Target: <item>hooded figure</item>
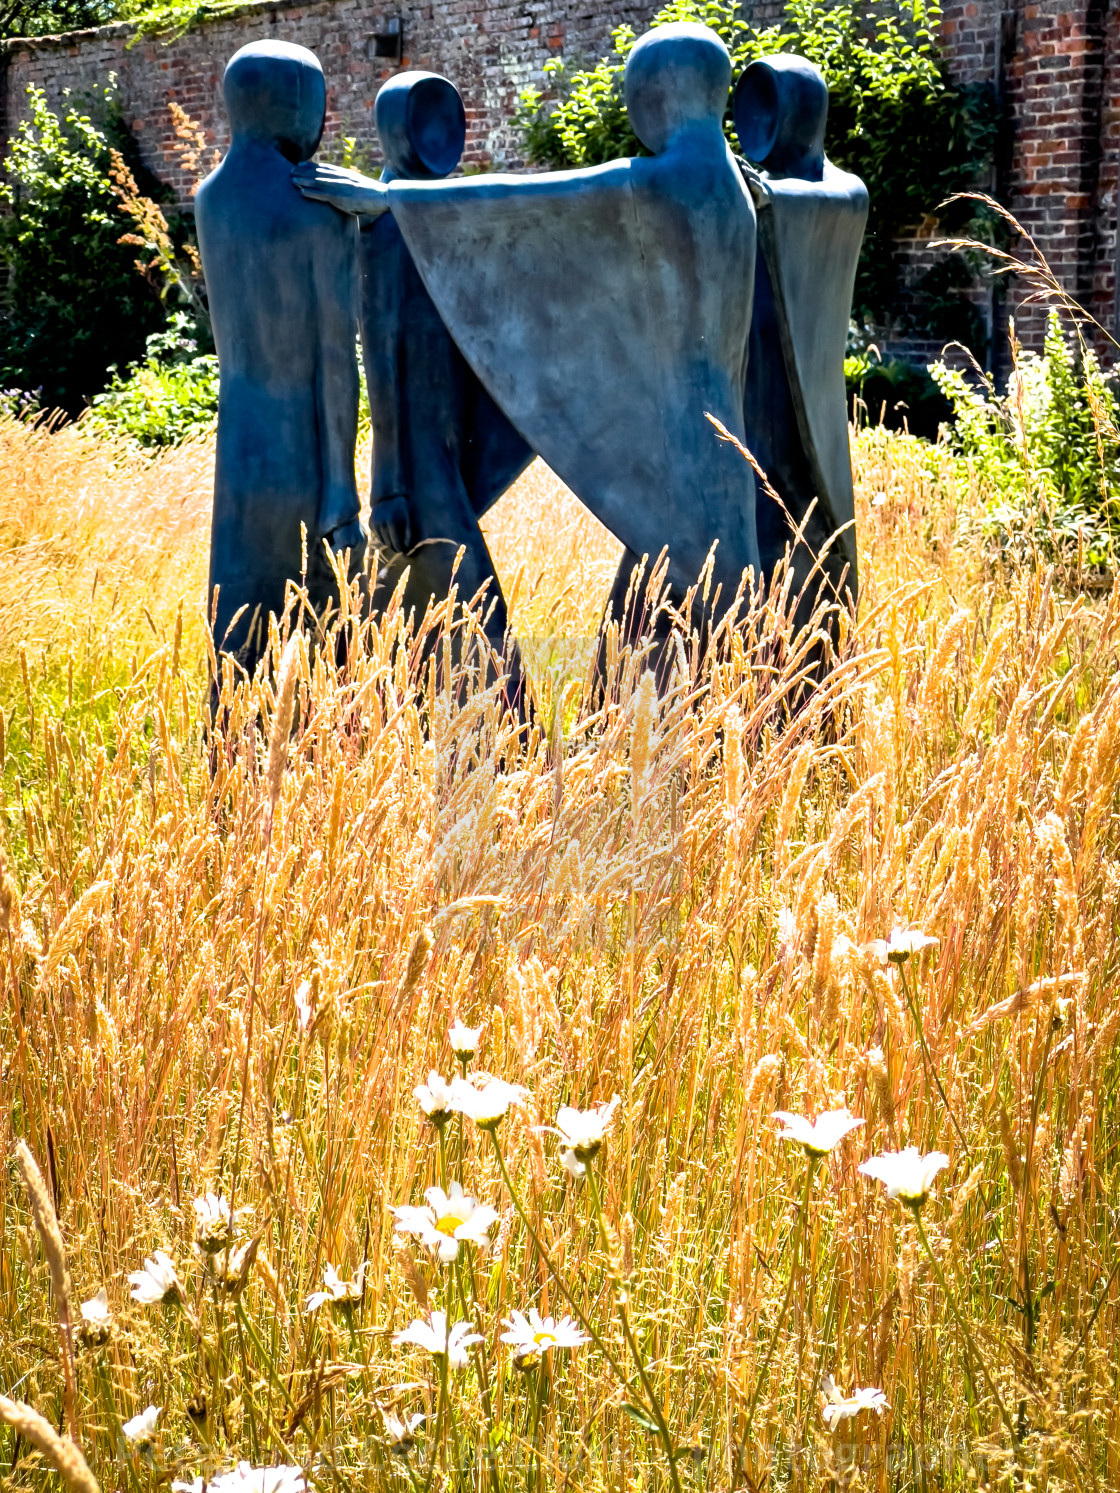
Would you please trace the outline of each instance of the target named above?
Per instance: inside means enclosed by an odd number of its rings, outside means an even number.
[[[848,435],[848,412],[843,366],[857,264],[868,212],[868,195],[862,180],[835,167],[823,156],[829,90],[817,66],[802,57],[781,54],[754,62],[740,77],[733,102],[734,123],[744,157],[761,169],[744,171],[758,207],[759,242],[744,411],[747,443],[780,500],[779,504],[762,488],[757,496],[758,535],[763,577],[769,581],[790,545],[794,596],[803,590],[797,620],[808,621],[820,594],[834,606],[854,606],[858,586],[854,502]],[[803,528],[802,540],[793,545],[794,528]]]
[[[325,117],[325,87],[321,67],[311,51],[281,42],[257,42],[239,49],[226,68],[222,88],[233,135],[228,155],[200,187],[196,200],[197,231],[221,373],[209,584],[217,648],[233,653],[250,672],[267,646],[269,614],[282,615],[288,581],[299,584],[304,573],[312,607],[321,613],[337,594],[336,582],[322,544],[360,560],[365,541],[354,474],[358,389],[355,349],[357,298],[357,231],[354,219],[301,196],[290,179],[293,164],[309,159],[319,144]]]
[[[648,32],[631,51],[625,69],[625,98],[632,125],[651,155],[580,170],[524,176],[495,174],[450,181],[393,181],[386,186],[333,167],[298,167],[295,178],[306,193],[351,212],[372,213],[390,208],[440,317],[486,389],[527,443],[633,553],[654,555],[669,548],[668,584],[680,596],[695,582],[715,545],[714,580],[725,608],[759,570],[753,473],[738,451],[717,436],[708,412],[743,440],[744,367],[750,325],[756,248],[754,203],[721,131],[732,76],[728,52],[714,31],[694,23],[673,23]]]
[[[504,597],[478,520],[526,467],[534,454],[486,392],[456,346],[429,295],[392,214],[361,220],[362,290],[361,332],[373,431],[371,526],[386,563],[378,589],[391,589],[405,565],[409,571],[405,603],[421,618],[430,599],[446,597],[453,584],[465,600],[485,589],[485,629],[488,642],[507,670],[507,699],[519,706],[522,694],[520,659],[515,645],[507,639],[508,615]],[[465,113],[459,93],[448,80],[432,73],[414,72],[397,75],[379,90],[375,107],[376,125],[387,162],[381,181],[440,180],[458,166],[465,140]]]

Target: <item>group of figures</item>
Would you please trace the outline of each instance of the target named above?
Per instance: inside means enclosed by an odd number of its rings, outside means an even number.
[[[680,22],[653,29],[632,48],[623,77],[629,121],[648,155],[560,173],[452,176],[465,146],[465,110],[454,84],[432,73],[400,73],[378,91],[374,115],[386,163],[380,180],[312,161],[324,126],[327,89],[315,56],[282,42],[251,43],[230,59],[223,81],[233,143],[197,195],[197,227],[221,372],[210,582],[216,643],[251,668],[260,655],[270,613],[282,614],[288,583],[302,579],[316,609],[338,595],[333,555],[366,572],[373,605],[407,568],[406,599],[422,615],[430,597],[484,595],[485,633],[516,700],[523,687],[504,597],[478,522],[536,454],[626,547],[607,611],[632,636],[638,628],[634,567],[667,551],[669,596],[683,599],[714,552],[709,589],[729,604],[743,586],[766,586],[786,559],[796,586],[816,576],[838,606],[851,605],[858,583],[843,355],[868,198],[862,182],[830,165],[822,151],[829,91],[817,67],[788,53],[752,63],[736,85],[732,111],[742,157],[732,154],[722,128],[733,76],[727,48],[708,27]],[[364,531],[354,469],[359,389],[354,332],[359,329],[373,424],[370,530]],[[752,454],[763,479],[713,420]]]

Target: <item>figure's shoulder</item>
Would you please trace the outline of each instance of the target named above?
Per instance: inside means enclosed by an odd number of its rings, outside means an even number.
[[[867,206],[869,199],[868,189],[861,178],[836,166],[826,158],[824,165],[823,183],[835,195],[849,197],[855,206]]]
[[[534,198],[551,199],[627,186],[633,162],[627,158],[594,166],[568,170],[525,173],[482,173],[474,176],[435,181],[413,181],[396,178],[389,183],[390,205],[430,199],[482,204],[486,202],[525,201]]]
[[[199,185],[195,194],[194,201],[196,215],[209,209],[211,203],[220,200],[223,194],[223,189],[225,161],[223,160],[214,170],[209,173]]]
[[[634,158],[632,164],[634,188],[691,206],[721,202],[731,211],[753,216],[753,198],[732,153],[721,139],[718,143],[686,141],[655,156]]]
[[[802,200],[807,203],[826,200],[839,206],[846,205],[856,212],[866,211],[868,204],[868,190],[860,178],[837,167],[825,159],[822,178],[815,180],[794,176],[772,176],[765,171],[756,174],[766,196],[772,200]]]

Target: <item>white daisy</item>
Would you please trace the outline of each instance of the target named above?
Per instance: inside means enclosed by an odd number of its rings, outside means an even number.
[[[134,1300],[146,1305],[179,1303],[182,1298],[182,1288],[177,1276],[173,1261],[164,1251],[156,1250],[153,1258],[145,1258],[143,1270],[130,1273],[128,1279],[132,1287],[131,1295]]]
[[[170,1485],[174,1493],[307,1493],[307,1482],[301,1467],[284,1464],[276,1466],[255,1468],[245,1461],[238,1463],[235,1469],[214,1476],[209,1479],[196,1478],[189,1482],[177,1480]]]
[[[588,1110],[580,1110],[570,1106],[562,1106],[557,1115],[556,1129],[566,1150],[572,1151],[577,1161],[585,1164],[596,1156],[604,1143],[609,1125],[615,1111],[621,1101],[616,1093],[609,1103],[599,1104]]]
[[[108,1303],[107,1291],[103,1286],[94,1297],[79,1304],[82,1321],[79,1331],[80,1339],[85,1346],[100,1346],[107,1342],[111,1333],[112,1318]]]
[[[228,1248],[235,1238],[236,1232],[235,1222],[227,1198],[208,1192],[202,1196],[193,1199],[192,1203],[196,1216],[195,1242],[204,1254],[214,1253]],[[238,1216],[245,1211],[238,1209]]]
[[[786,1111],[775,1112],[774,1118],[781,1122],[784,1128],[780,1133],[780,1139],[800,1144],[809,1156],[820,1158],[830,1153],[848,1133],[864,1125],[864,1120],[854,1116],[845,1108],[822,1113],[814,1123],[802,1116]]]
[[[403,1206],[392,1209],[396,1219],[395,1231],[416,1237],[446,1264],[458,1258],[460,1243],[471,1243],[484,1250],[490,1244],[489,1231],[498,1220],[497,1212],[464,1193],[460,1184],[456,1181],[451,1183],[449,1194],[434,1185],[425,1191],[427,1207]]]
[[[825,1400],[822,1410],[822,1416],[827,1427],[832,1430],[840,1421],[854,1417],[864,1410],[872,1410],[879,1415],[890,1406],[882,1390],[873,1388],[857,1388],[846,1398],[838,1388],[830,1375],[825,1375],[822,1381],[822,1389]]]
[[[415,1319],[408,1328],[394,1334],[393,1343],[399,1345],[410,1344],[424,1349],[434,1357],[446,1356],[450,1367],[454,1369],[462,1368],[469,1362],[468,1347],[483,1340],[480,1334],[471,1332],[469,1323],[463,1321],[455,1323],[449,1329],[444,1311],[435,1310],[427,1320]]]
[[[123,1435],[131,1444],[141,1450],[150,1446],[155,1437],[157,1423],[162,1412],[162,1407],[149,1406],[142,1412],[128,1421],[122,1424],[121,1429]]]
[[[352,1280],[342,1280],[334,1266],[328,1263],[323,1272],[323,1289],[312,1293],[306,1300],[305,1311],[311,1314],[326,1304],[343,1311],[350,1311],[362,1300],[364,1286],[364,1275],[368,1262],[363,1262]]]
[[[558,1321],[550,1316],[542,1318],[537,1308],[531,1308],[527,1316],[515,1309],[505,1323],[510,1330],[501,1335],[501,1340],[512,1347],[515,1365],[520,1368],[530,1368],[539,1364],[544,1354],[554,1349],[575,1349],[590,1340],[567,1315]]]
[[[385,1437],[391,1452],[395,1455],[407,1457],[415,1445],[417,1429],[424,1421],[426,1417],[422,1414],[400,1417],[382,1412],[385,1430]]]
[[[939,946],[939,939],[915,928],[904,929],[896,924],[888,939],[876,939],[862,946],[862,951],[870,957],[877,959],[880,964],[893,963],[900,966],[911,958],[921,954],[925,949]]]
[[[561,1152],[561,1162],[573,1180],[580,1181],[586,1176],[587,1168],[585,1164],[578,1159],[574,1150],[566,1149]]]
[[[236,1299],[244,1289],[259,1249],[260,1238],[259,1234],[243,1245],[210,1255],[206,1258],[206,1268],[216,1284],[229,1295]]]
[[[483,1078],[475,1082],[458,1079],[452,1085],[455,1108],[471,1119],[482,1129],[495,1130],[506,1116],[511,1105],[519,1104],[527,1092],[523,1087],[495,1078]]]
[[[937,1174],[950,1164],[946,1153],[937,1151],[923,1155],[916,1147],[910,1146],[899,1152],[891,1152],[871,1158],[860,1165],[859,1170],[863,1175],[882,1182],[886,1187],[888,1196],[917,1211],[925,1203]]]
[[[445,1124],[456,1109],[454,1086],[445,1081],[435,1070],[429,1072],[427,1083],[416,1086],[413,1093],[423,1112],[430,1122],[438,1128]]]
[[[448,1038],[451,1049],[458,1061],[466,1063],[475,1057],[483,1027],[472,1028],[457,1019],[448,1032]]]

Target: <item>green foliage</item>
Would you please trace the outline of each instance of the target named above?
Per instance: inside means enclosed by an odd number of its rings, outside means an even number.
[[[931,375],[953,407],[952,440],[993,492],[987,518],[993,535],[1013,545],[1022,535],[1031,535],[1051,552],[1063,553],[1076,546],[1091,565],[1103,564],[1110,557],[1114,538],[1120,531],[1120,438],[1117,397],[1092,350],[1065,338],[1057,314],[1051,313],[1042,356],[1016,349],[1016,366],[1005,395],[997,394],[990,382],[978,382],[940,362],[930,366]]]
[[[93,400],[93,410],[85,425],[94,431],[114,434],[123,433],[144,447],[160,447],[177,444],[188,436],[210,426],[216,417],[219,385],[217,357],[211,353],[200,353],[187,316],[178,312],[168,330],[147,338],[146,358],[122,375],[115,370],[108,389]]]
[[[819,64],[830,86],[830,106],[826,148],[834,163],[863,177],[870,191],[871,211],[854,300],[860,318],[881,322],[891,317],[899,294],[894,240],[954,192],[971,185],[989,165],[1000,120],[991,91],[985,87],[961,87],[951,82],[937,48],[940,8],[935,0],[873,0],[858,9],[821,0],[789,0],[782,23],[759,30],[724,0],[675,0],[655,15],[653,26],[679,20],[698,20],[718,32],[730,49],[735,76],[759,56],[782,52],[797,52]],[[615,56],[568,76],[561,61],[548,64],[549,92],[530,89],[523,92],[517,118],[530,160],[555,168],[590,165],[621,156],[644,153],[627,120],[621,89],[625,59],[637,37],[626,25],[613,32]],[[970,237],[991,238],[992,225],[973,216],[967,224]],[[972,206],[946,222],[946,229],[960,230]],[[976,339],[978,327],[957,324],[952,334]],[[729,115],[725,127],[737,149]]]
[[[844,368],[849,406],[856,418],[870,425],[882,425],[888,429],[905,430],[929,440],[937,439],[941,424],[951,416],[951,406],[925,367],[897,359],[883,363],[875,348],[845,357]]]
[[[132,21],[137,26],[137,38],[150,35],[158,35],[170,40],[182,34],[199,23],[243,8],[245,0],[123,0],[119,7],[120,19]]]
[[[102,388],[111,365],[132,362],[144,352],[145,339],[164,324],[164,308],[137,272],[135,249],[120,241],[128,227],[110,176],[114,146],[127,158],[130,143],[120,124],[112,86],[103,91],[105,122],[99,126],[68,97],[62,119],[49,109],[43,91],[31,86],[31,117],[21,123],[8,149],[5,181],[0,182],[0,201],[9,209],[0,220],[0,256],[9,270],[9,300],[0,322],[0,383],[37,391],[42,406],[78,414],[89,397]]]
[[[0,6],[0,40],[9,38],[53,34],[103,25],[117,18],[117,7],[112,0],[8,0]]]

